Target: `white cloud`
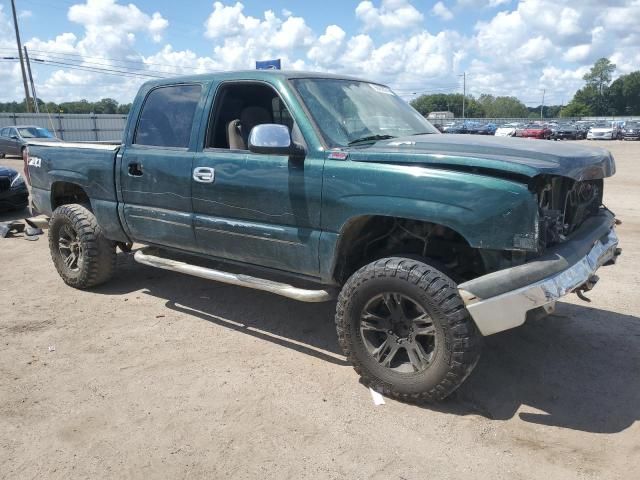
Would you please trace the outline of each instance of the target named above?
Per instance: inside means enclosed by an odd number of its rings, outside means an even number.
[[[454,16],[452,12],[446,7],[442,1],[438,1],[433,7],[431,11],[432,14],[446,21],[451,20]]]
[[[121,5],[114,0],[87,0],[85,4],[78,4],[71,6],[68,12],[68,17],[70,21],[81,24],[88,29],[107,32],[116,29],[122,32],[145,31],[157,42],[161,41],[163,32],[170,23],[157,12],[150,16],[142,12],[135,4]]]
[[[175,49],[170,42],[160,44],[142,57],[140,42],[149,39],[160,42],[172,32],[168,20],[159,12],[143,11],[133,3],[126,4],[111,0],[87,0],[69,8],[68,18],[82,28],[76,33],[61,33],[54,37],[26,39],[26,45],[35,50],[138,61],[138,66],[152,76],[223,70],[253,68],[256,59],[282,58],[284,68],[318,70],[355,75],[387,83],[401,92],[422,91],[460,91],[458,73],[468,72],[468,88],[472,94],[489,93],[515,96],[536,102],[540,91],[546,87],[549,103],[568,97],[583,84],[582,75],[598,57],[607,56],[618,65],[618,74],[634,70],[640,65],[640,28],[640,0],[582,0],[439,0],[431,7],[407,0],[367,0],[358,2],[353,12],[358,22],[357,31],[348,31],[345,23],[335,19],[314,31],[304,18],[286,9],[275,11],[267,9],[249,14],[242,1],[228,0],[212,3],[200,33],[210,45],[206,50]],[[35,66],[42,97],[58,100],[112,96],[123,101],[131,100],[143,78],[127,78],[61,68],[55,71]],[[14,63],[0,78],[0,96],[1,100],[22,98],[20,72]],[[461,13],[481,18],[471,31],[458,31],[462,27],[452,22],[442,31],[433,30],[434,16],[447,21]],[[15,49],[11,24],[0,4],[0,47]],[[103,68],[126,69],[134,66],[100,59]]]
[[[363,24],[365,30],[381,29],[394,31],[411,29],[421,24],[425,17],[412,5],[406,0],[382,0],[380,6],[376,7],[372,1],[367,0],[359,3],[355,9],[356,16]]]

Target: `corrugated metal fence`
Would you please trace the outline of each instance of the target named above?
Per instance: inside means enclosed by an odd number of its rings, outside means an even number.
[[[115,114],[54,114],[10,113],[0,113],[0,128],[8,126],[21,125],[34,125],[44,127],[55,133],[58,138],[68,141],[120,141],[126,124],[127,115]]]

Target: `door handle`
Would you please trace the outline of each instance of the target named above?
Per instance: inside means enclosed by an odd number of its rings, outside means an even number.
[[[213,183],[215,178],[215,169],[208,167],[198,167],[193,170],[193,180],[200,183]]]
[[[143,175],[142,166],[140,163],[133,162],[128,164],[128,174],[131,176],[141,176]]]

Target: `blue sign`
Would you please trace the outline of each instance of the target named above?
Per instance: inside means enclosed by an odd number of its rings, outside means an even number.
[[[277,60],[256,61],[256,69],[275,69],[280,70],[281,68],[281,59],[275,59]]]

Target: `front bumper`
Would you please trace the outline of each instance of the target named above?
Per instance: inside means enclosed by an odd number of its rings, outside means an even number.
[[[614,227],[615,218],[610,212],[605,211],[587,220],[571,239],[552,249],[539,258],[525,264],[489,274],[459,285],[458,290],[469,312],[481,333],[486,336],[522,325],[525,321],[528,313],[543,309],[550,314],[557,300],[590,282],[596,270],[601,266],[615,261],[620,252],[618,248],[618,239]]]

